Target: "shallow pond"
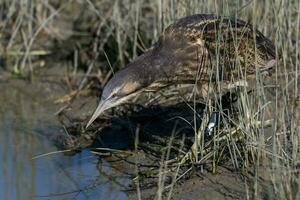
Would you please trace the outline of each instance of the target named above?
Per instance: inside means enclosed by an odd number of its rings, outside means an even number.
[[[45,154],[57,151],[57,148],[49,141],[49,135],[54,134],[62,129],[54,114],[57,110],[57,106],[53,105],[49,100],[52,92],[44,86],[39,86],[33,83],[17,80],[10,80],[0,82],[0,158],[1,162],[0,167],[0,199],[128,199],[126,195],[115,182],[100,173],[98,169],[99,158],[87,150],[85,150],[72,156],[61,153]],[[114,173],[108,162],[102,161],[102,170],[106,171],[110,173]],[[124,178],[119,178],[119,182],[127,184],[129,179]]]

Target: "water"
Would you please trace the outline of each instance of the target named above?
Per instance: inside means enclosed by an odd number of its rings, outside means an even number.
[[[8,200],[15,199],[127,199],[126,194],[121,190],[120,186],[99,172],[98,168],[99,158],[91,153],[87,150],[72,156],[68,156],[61,153],[47,155],[37,158],[35,156],[51,152],[57,151],[56,147],[49,141],[49,135],[54,134],[60,131],[60,126],[54,114],[57,108],[49,100],[53,94],[45,85],[40,86],[35,84],[31,84],[18,80],[13,80],[6,83],[0,83],[0,158],[1,162],[0,167],[0,199]],[[118,174],[110,167],[109,163],[102,160],[102,171],[106,171],[109,174]],[[127,184],[129,179],[123,178],[119,178],[117,183]]]

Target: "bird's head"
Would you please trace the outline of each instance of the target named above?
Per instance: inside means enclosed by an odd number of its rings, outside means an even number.
[[[97,107],[88,123],[86,127],[87,127],[99,116],[106,110],[113,107],[117,106],[125,102],[135,96],[143,90],[143,82],[144,80],[140,78],[138,73],[136,72],[138,71],[133,71],[134,68],[125,68],[125,69],[118,71],[108,82],[105,86],[102,93],[100,101]]]

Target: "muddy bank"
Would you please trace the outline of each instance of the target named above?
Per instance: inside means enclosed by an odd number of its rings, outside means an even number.
[[[178,182],[173,188],[168,190],[162,195],[163,199],[169,198],[175,200],[189,200],[200,199],[207,200],[214,199],[218,200],[227,199],[254,199],[253,188],[253,177],[243,175],[243,173],[221,167],[218,170],[217,174],[212,174],[211,171],[203,170],[202,174],[199,170],[189,177],[183,180]],[[141,193],[142,199],[154,199],[157,194],[157,188],[142,190]],[[267,193],[266,191],[262,191],[262,193],[258,196],[268,199],[273,199]],[[136,193],[132,192],[128,194],[130,199],[138,199]]]
[[[206,107],[200,103],[195,107],[197,117],[186,103],[178,103],[172,106],[173,99],[162,107],[154,103],[146,107],[141,104],[129,103],[112,110],[103,117],[99,118],[88,130],[85,130],[86,123],[97,105],[100,92],[89,86],[78,92],[78,95],[72,96],[65,95],[55,100],[60,107],[57,117],[65,128],[67,133],[50,138],[60,149],[72,149],[74,153],[79,152],[84,149],[88,149],[99,157],[98,169],[103,173],[103,162],[108,162],[115,171],[112,173],[106,173],[105,176],[109,177],[127,194],[129,199],[137,199],[140,193],[143,199],[153,199],[160,193],[165,199],[169,195],[174,199],[225,199],[244,199],[249,197],[253,197],[253,174],[247,172],[243,172],[231,166],[229,159],[224,159],[217,164],[223,166],[228,166],[228,168],[218,167],[215,175],[212,171],[212,164],[209,159],[198,166],[194,166],[188,164],[179,167],[176,175],[174,177],[175,168],[170,165],[166,166],[170,171],[161,176],[161,168],[164,164],[165,160],[173,160],[183,155],[180,152],[188,152],[193,143],[194,135],[194,131],[192,125],[200,126],[203,111]],[[129,178],[129,183],[125,185],[117,181],[119,176]],[[160,191],[161,185],[168,186],[164,191]],[[177,181],[178,174],[182,175]],[[159,180],[163,176],[163,183]],[[228,105],[228,101],[223,103]]]

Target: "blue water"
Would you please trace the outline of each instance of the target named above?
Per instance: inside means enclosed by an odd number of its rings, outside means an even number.
[[[86,150],[72,156],[56,153],[35,158],[36,156],[57,151],[57,149],[48,139],[49,135],[54,134],[62,128],[54,115],[57,108],[48,100],[51,99],[51,91],[47,91],[44,86],[39,87],[29,83],[16,81],[18,83],[0,83],[0,191],[0,199],[8,200],[21,199],[128,199],[120,186],[99,172],[98,168],[99,158]],[[102,160],[102,169],[109,174],[118,174],[110,167],[109,163]],[[119,178],[117,183],[127,184],[128,180],[125,178]]]

